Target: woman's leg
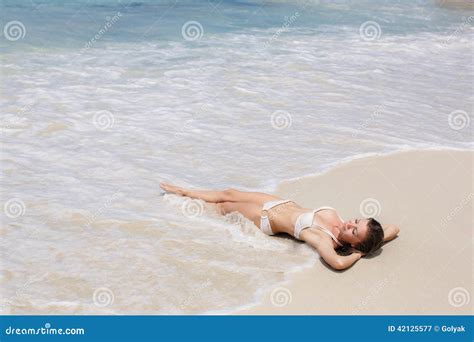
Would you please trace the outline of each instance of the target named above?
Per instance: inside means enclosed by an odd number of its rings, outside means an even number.
[[[261,207],[264,202],[281,199],[281,198],[261,192],[248,192],[231,189],[220,191],[193,190],[175,186],[167,183],[161,182],[160,185],[165,191],[170,192],[189,197],[201,199],[207,202],[219,203],[220,202],[247,202],[257,204]]]
[[[211,202],[215,203],[222,202],[226,201],[228,196],[227,197],[226,191],[215,191],[193,190],[175,186],[161,181],[160,186],[165,191],[188,197],[201,199],[207,202]]]

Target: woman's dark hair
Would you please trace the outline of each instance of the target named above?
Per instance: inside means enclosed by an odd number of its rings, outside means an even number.
[[[355,248],[365,254],[369,254],[374,252],[382,246],[384,241],[384,233],[383,229],[381,225],[378,221],[373,218],[369,218],[367,225],[367,234],[366,238],[362,242],[355,246]],[[336,249],[336,252],[340,255],[347,255],[352,254],[352,248],[349,243]]]

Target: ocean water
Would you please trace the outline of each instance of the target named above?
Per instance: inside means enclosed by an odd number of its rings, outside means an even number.
[[[0,313],[160,314],[226,312],[254,303],[263,291],[277,287],[289,273],[316,262],[312,249],[291,239],[267,237],[238,213],[218,216],[212,205],[171,195],[162,196],[158,185],[161,180],[202,189],[236,188],[272,192],[279,181],[323,172],[346,160],[373,154],[384,154],[406,149],[472,149],[473,52],[474,12],[438,6],[433,1],[117,1],[1,0],[0,23],[4,33],[0,39],[1,87],[1,226]]]

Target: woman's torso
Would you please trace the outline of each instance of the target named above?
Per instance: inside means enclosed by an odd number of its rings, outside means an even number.
[[[293,202],[288,202],[272,208],[267,212],[273,233],[286,233],[292,236],[294,236],[296,221],[301,214],[312,212],[312,209],[304,208]],[[313,224],[318,225],[329,230],[334,234],[344,223],[335,210],[326,209],[318,211],[314,214],[313,220]],[[307,228],[307,230],[318,234],[322,233],[323,235],[331,240],[329,236],[315,227]],[[334,242],[334,246],[338,245]]]

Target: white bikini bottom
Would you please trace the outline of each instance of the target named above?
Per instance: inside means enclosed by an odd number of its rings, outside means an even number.
[[[273,231],[272,231],[269,219],[267,215],[262,213],[260,223],[260,227],[261,231],[268,235],[274,235]],[[267,211],[276,206],[284,203],[291,202],[293,201],[291,200],[286,199],[282,200],[278,200],[270,201],[264,203],[262,209],[262,211]]]

